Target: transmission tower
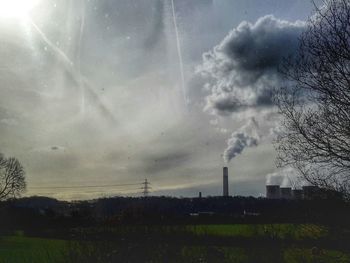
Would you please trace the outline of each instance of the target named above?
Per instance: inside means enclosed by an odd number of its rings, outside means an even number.
[[[150,192],[151,187],[150,186],[151,183],[147,181],[149,180],[146,179],[145,180],[142,184],[143,185],[142,188],[143,192],[142,192],[144,197],[147,197]]]

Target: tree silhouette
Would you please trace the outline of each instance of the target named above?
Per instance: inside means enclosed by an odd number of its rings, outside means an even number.
[[[13,157],[6,158],[0,153],[0,200],[4,200],[11,197],[16,197],[20,195],[24,191],[26,187],[25,178],[25,172],[23,167],[17,159]]]
[[[346,0],[327,0],[321,8],[316,8],[316,12],[307,23],[306,29],[300,39],[300,46],[297,55],[286,60],[281,70],[287,80],[285,87],[281,87],[275,98],[283,118],[281,131],[276,141],[276,147],[278,154],[278,166],[290,165],[297,169],[307,181],[314,185],[337,190],[349,194],[350,190],[350,2]]]

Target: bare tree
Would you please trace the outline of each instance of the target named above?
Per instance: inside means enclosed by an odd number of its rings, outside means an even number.
[[[6,158],[0,153],[0,200],[4,200],[11,197],[16,197],[20,195],[24,191],[26,186],[25,179],[25,173],[23,167],[17,159],[12,157]]]
[[[316,7],[316,12],[309,20],[305,31],[300,38],[300,46],[297,55],[286,60],[282,68],[282,73],[287,77],[286,86],[281,88],[275,97],[279,110],[283,117],[282,130],[277,139],[276,144],[278,155],[278,166],[290,165],[297,169],[307,181],[314,185],[350,194],[350,0],[327,0],[321,8]]]

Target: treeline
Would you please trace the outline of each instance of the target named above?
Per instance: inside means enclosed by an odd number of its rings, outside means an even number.
[[[136,224],[144,225],[195,224],[269,223],[314,223],[347,226],[350,219],[350,204],[340,199],[289,200],[271,200],[263,198],[245,197],[233,197],[183,198],[161,197],[135,198],[123,197],[107,198],[90,201],[66,202],[44,197],[29,197],[0,203],[0,227],[2,232],[11,229],[26,229],[30,230],[43,229],[60,229],[89,226],[106,226]]]

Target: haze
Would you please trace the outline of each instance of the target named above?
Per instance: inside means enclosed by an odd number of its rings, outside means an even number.
[[[8,15],[1,13],[0,24],[1,40],[0,59],[0,151],[9,156],[16,156],[25,166],[28,187],[26,195],[44,195],[64,199],[82,199],[113,195],[138,195],[141,186],[115,187],[89,190],[83,189],[48,189],[47,187],[126,184],[141,183],[146,177],[152,184],[152,195],[196,196],[200,190],[205,195],[221,195],[222,166],[227,165],[229,169],[231,195],[257,195],[264,193],[266,176],[277,171],[274,163],[275,153],[271,143],[278,129],[278,119],[269,92],[283,81],[279,75],[277,68],[282,58],[296,51],[298,38],[304,27],[304,23],[313,10],[312,2],[301,0],[236,0],[173,0],[109,0],[47,1],[42,0],[26,10]]]

